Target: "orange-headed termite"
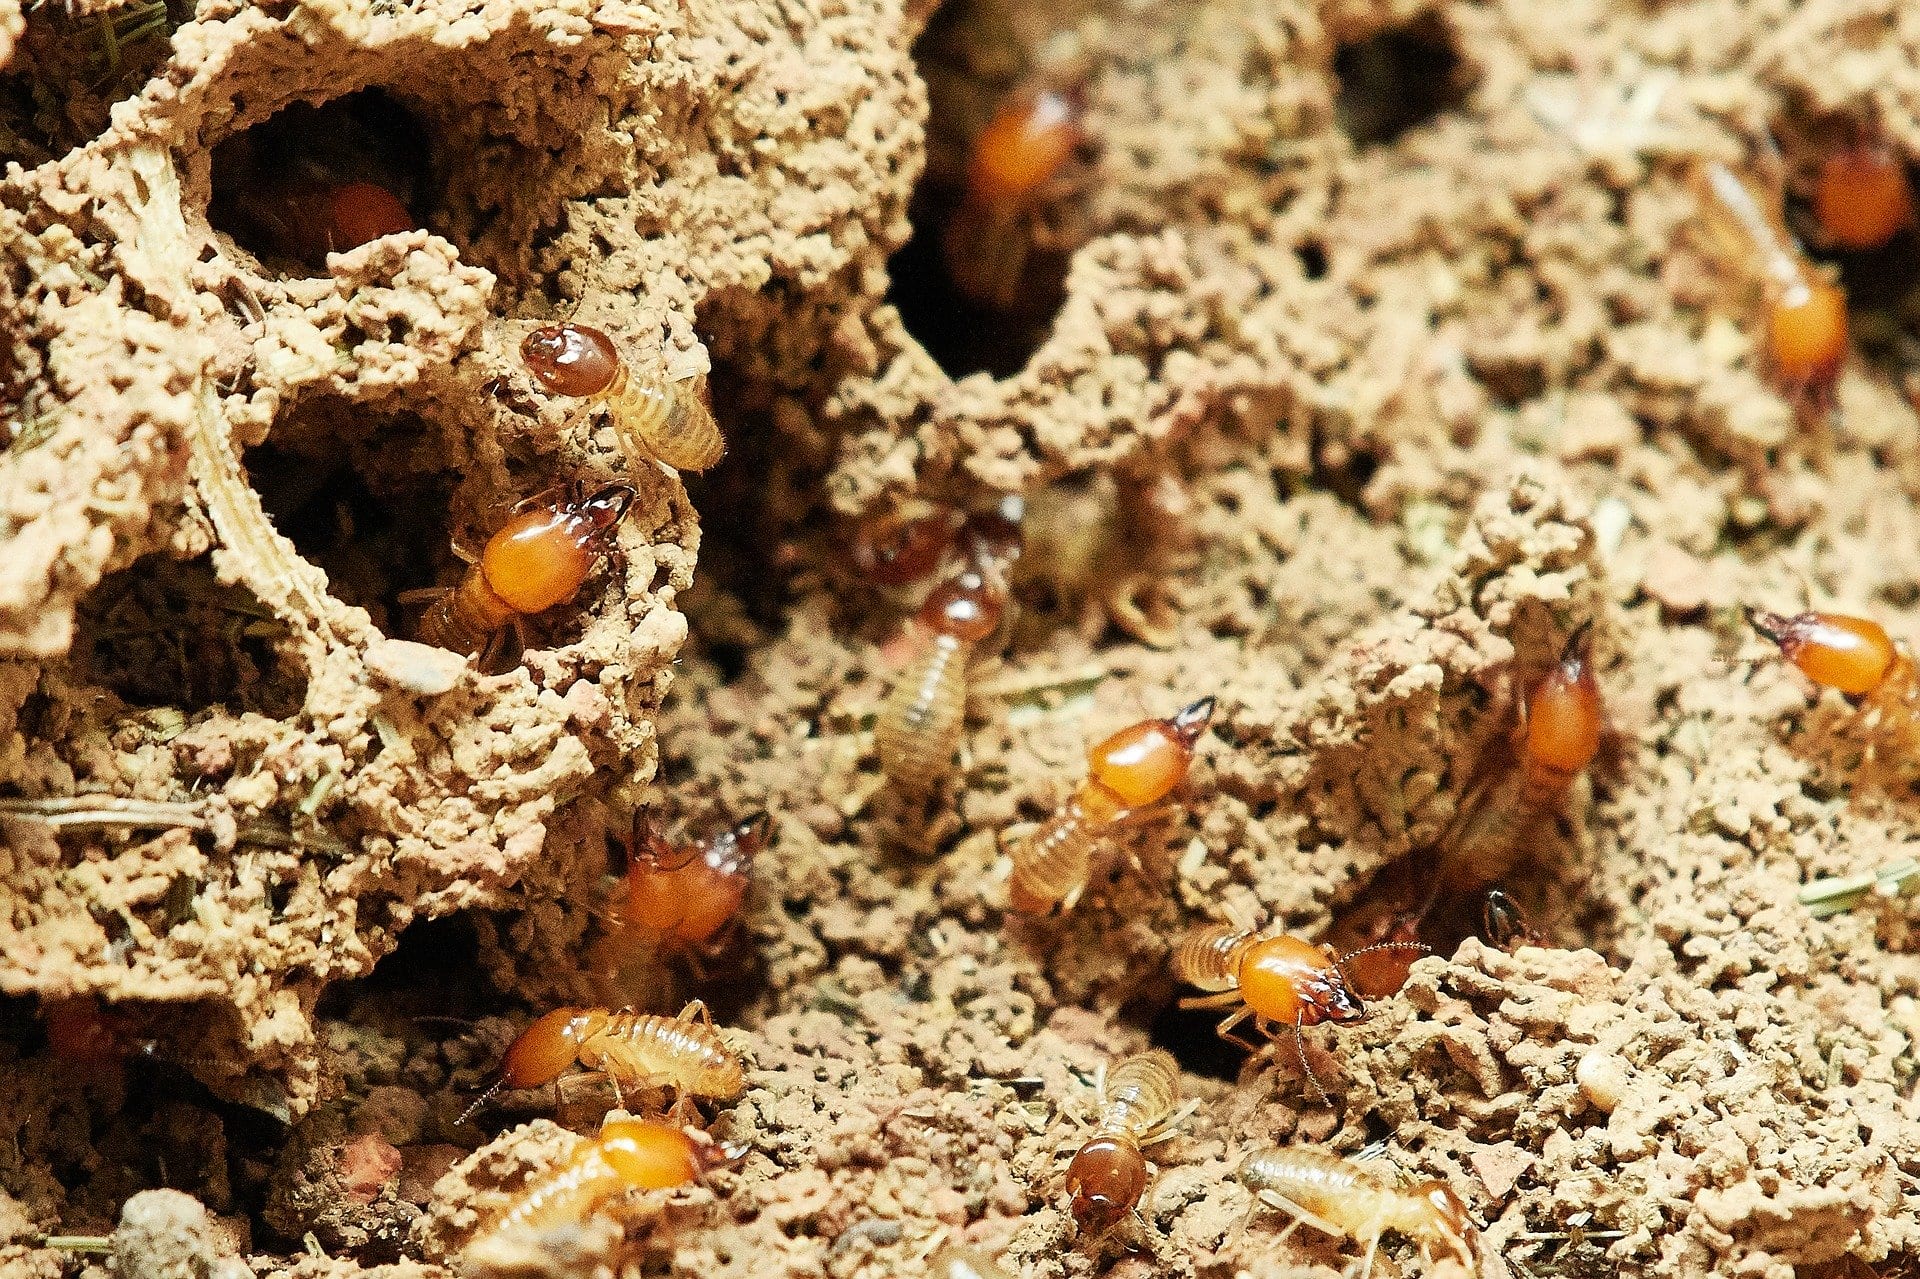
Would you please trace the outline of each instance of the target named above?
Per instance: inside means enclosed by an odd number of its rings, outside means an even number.
[[[1097,1083],[1098,1105],[1089,1137],[1074,1154],[1066,1170],[1065,1185],[1079,1231],[1097,1238],[1112,1232],[1130,1213],[1135,1213],[1148,1183],[1149,1167],[1142,1148],[1171,1137],[1195,1106],[1179,1104],[1179,1066],[1168,1052],[1155,1050],[1125,1058],[1108,1074],[1103,1063]]]
[[[417,634],[421,641],[468,655],[483,654],[506,628],[523,618],[567,602],[577,594],[597,559],[612,546],[615,528],[635,496],[633,488],[613,484],[582,500],[537,504],[519,513],[488,540],[479,558],[456,587],[408,593],[402,599],[429,598],[433,601],[421,618]]]
[[[944,230],[943,247],[949,274],[957,289],[977,303],[1005,310],[1015,302],[1034,229],[1034,216],[1054,196],[1086,138],[1078,106],[1069,95],[1052,89],[1017,92],[990,120],[975,139],[968,161],[965,196]]]
[[[1089,752],[1089,778],[1064,805],[1015,849],[1009,888],[1011,908],[1024,913],[1071,910],[1093,876],[1096,854],[1124,821],[1165,797],[1184,781],[1192,762],[1196,742],[1209,724],[1216,700],[1206,696],[1169,719],[1153,719],[1130,726],[1106,738]]]
[[[1428,1181],[1402,1189],[1364,1165],[1310,1147],[1275,1147],[1258,1148],[1244,1158],[1237,1173],[1241,1181],[1261,1202],[1291,1214],[1294,1220],[1282,1237],[1303,1222],[1331,1236],[1351,1238],[1368,1246],[1360,1277],[1367,1279],[1382,1235],[1391,1230],[1417,1242],[1430,1268],[1437,1254],[1462,1266],[1471,1279],[1481,1273],[1476,1248],[1477,1234],[1461,1198],[1442,1182]]]
[[[766,813],[757,813],[732,827],[678,849],[669,844],[649,822],[637,821],[634,840],[628,851],[625,904],[620,926],[643,934],[665,950],[697,950],[708,946],[737,915],[745,896],[751,864],[766,844],[769,824]]]
[[[1475,788],[1461,803],[1458,817],[1440,841],[1438,869],[1428,904],[1441,898],[1470,899],[1507,876],[1535,824],[1563,804],[1575,780],[1598,756],[1605,725],[1602,697],[1593,670],[1590,623],[1583,623],[1569,637],[1557,662],[1530,693],[1511,741],[1516,758],[1510,771],[1497,773]]]
[[[1885,146],[1857,141],[1825,156],[1815,183],[1813,204],[1816,220],[1828,243],[1842,249],[1860,251],[1880,248],[1913,221],[1913,196],[1904,162]]]
[[[597,1139],[582,1139],[559,1166],[529,1184],[517,1201],[474,1242],[519,1234],[538,1235],[561,1226],[578,1224],[615,1198],[630,1191],[670,1189],[696,1181],[716,1162],[709,1148],[695,1143],[683,1130],[659,1121],[626,1119],[607,1121]]]
[[[1322,1098],[1326,1096],[1306,1056],[1301,1030],[1320,1023],[1351,1024],[1365,1019],[1368,1008],[1342,966],[1351,959],[1372,953],[1396,951],[1418,955],[1430,953],[1429,948],[1415,942],[1384,942],[1344,956],[1295,936],[1241,929],[1229,924],[1209,924],[1192,927],[1172,950],[1171,967],[1176,979],[1211,993],[1181,999],[1180,1007],[1230,1011],[1216,1029],[1222,1038],[1253,1051],[1257,1046],[1233,1033],[1236,1026],[1251,1018],[1258,1032],[1271,1039],[1284,1030],[1292,1033],[1300,1063],[1310,1084]]]
[[[276,183],[251,189],[236,199],[241,216],[252,224],[272,248],[315,269],[324,267],[327,254],[346,252],[385,236],[415,230],[419,226],[401,200],[385,187],[365,180],[328,185]]]
[[[502,1061],[500,1080],[467,1109],[462,1122],[501,1088],[527,1089],[553,1082],[574,1065],[605,1074],[620,1099],[624,1088],[672,1088],[676,1113],[692,1098],[731,1100],[745,1091],[743,1064],[717,1032],[703,1002],[694,1000],[676,1017],[601,1009],[563,1008],[549,1012],[528,1026],[509,1047]]]
[[[1698,169],[1705,224],[1727,269],[1758,281],[1763,291],[1767,359],[1775,377],[1787,390],[1818,405],[1828,404],[1848,350],[1848,314],[1844,291],[1809,260],[1783,224],[1779,198],[1767,198],[1725,164],[1709,160]]]
[[[1889,758],[1886,746],[1892,744],[1891,758],[1911,758],[1920,744],[1920,674],[1905,646],[1894,641],[1883,627],[1869,619],[1830,613],[1806,612],[1790,617],[1751,609],[1748,617],[1758,632],[1778,645],[1782,655],[1817,686],[1836,689],[1856,705],[1877,741],[1874,755]]]
[[[633,462],[654,458],[677,470],[700,472],[718,463],[725,450],[725,441],[705,399],[704,378],[670,379],[664,370],[653,376],[636,376],[610,336],[595,327],[568,322],[538,328],[522,342],[521,357],[530,374],[550,393],[605,404],[622,446]]]
[[[970,567],[936,586],[919,609],[916,621],[926,634],[918,657],[911,662],[880,709],[875,729],[875,747],[885,776],[912,795],[926,794],[949,772],[964,724],[967,690],[967,670],[975,648],[999,627],[1004,603],[1004,590],[978,568]]]

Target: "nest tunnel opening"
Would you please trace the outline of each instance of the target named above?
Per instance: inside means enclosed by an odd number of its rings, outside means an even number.
[[[282,649],[288,633],[285,624],[246,588],[220,581],[209,558],[181,562],[155,554],[105,578],[77,609],[72,655],[80,674],[135,707],[196,713],[217,707],[253,711],[274,719],[292,719],[306,702],[307,686],[303,669]]]
[[[973,172],[976,154],[986,152],[1023,167],[1048,154],[1050,134],[1080,130],[1070,90],[1042,85],[1037,75],[1009,74],[1010,46],[1002,46],[998,62],[981,58],[979,46],[992,19],[991,6],[969,0],[943,5],[911,50],[929,90],[927,164],[909,205],[912,236],[889,261],[889,301],[895,305],[906,328],[948,375],[956,378],[981,371],[1002,378],[1018,373],[1044,341],[1066,297],[1066,276],[1075,237],[1067,228],[1075,206],[1072,175],[1085,171],[1085,145],[1066,147],[1048,179],[1020,196],[991,196]],[[1043,100],[1070,114],[1049,127]],[[1024,112],[1024,129],[1005,127]]]
[[[1338,125],[1357,147],[1385,145],[1463,103],[1467,88],[1462,63],[1447,27],[1433,14],[1409,24],[1381,31],[1365,39],[1343,44],[1336,51],[1332,67],[1337,81],[1335,116]]]
[[[274,525],[306,559],[326,571],[330,592],[343,602],[363,608],[386,635],[409,636],[419,610],[402,602],[401,595],[447,582],[461,566],[452,549],[449,507],[457,479],[429,447],[435,433],[419,419],[406,413],[366,428],[363,412],[343,402],[328,400],[303,405],[295,421],[278,426],[272,439],[249,450],[244,458],[249,477]]]
[[[343,252],[385,235],[426,225],[436,206],[440,184],[432,135],[419,116],[387,91],[376,87],[350,93],[318,105],[296,102],[257,125],[223,141],[213,149],[210,223],[259,260],[290,275],[323,276],[328,252]]]

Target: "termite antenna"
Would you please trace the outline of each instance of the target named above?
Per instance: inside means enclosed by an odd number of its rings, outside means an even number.
[[[1336,967],[1340,968],[1343,979],[1347,977],[1344,966],[1350,960],[1372,953],[1387,951],[1416,951],[1423,955],[1430,955],[1435,953],[1432,947],[1420,942],[1393,941],[1372,944],[1341,956],[1335,961]]]
[[[504,1077],[496,1081],[469,1105],[455,1121],[455,1127],[463,1125],[501,1090],[505,1082]]]
[[[1318,1080],[1305,1050],[1303,1034],[1304,1024],[1304,1009],[1297,1012],[1293,1032],[1298,1060],[1308,1081],[1321,1103],[1330,1107],[1332,1103],[1330,1096]]]

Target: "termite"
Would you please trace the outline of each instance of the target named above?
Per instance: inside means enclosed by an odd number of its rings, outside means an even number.
[[[1209,724],[1216,700],[1205,696],[1169,719],[1147,719],[1109,736],[1090,750],[1088,779],[1059,809],[1015,849],[1009,886],[1010,904],[1015,911],[1032,914],[1071,910],[1091,880],[1097,855],[1121,824],[1167,796],[1187,777],[1197,742]]]
[[[730,828],[678,849],[669,844],[651,823],[638,820],[628,858],[625,886],[625,908],[620,921],[624,929],[640,931],[664,949],[691,951],[708,947],[726,926],[736,918],[744,899],[753,860],[767,844],[769,820],[765,813],[757,813]]]
[[[582,500],[534,504],[514,517],[490,539],[457,586],[404,593],[402,600],[433,600],[419,621],[417,636],[423,642],[471,656],[486,653],[506,629],[525,618],[573,599],[598,559],[613,546],[614,530],[636,495],[633,488],[613,484]]]
[[[1913,220],[1913,197],[1904,162],[1884,145],[1856,142],[1824,156],[1815,184],[1813,206],[1817,223],[1827,242],[1841,249],[1860,251],[1881,248]]]
[[[313,268],[323,268],[328,254],[346,252],[383,237],[417,229],[418,224],[402,201],[384,186],[365,180],[329,185],[278,184],[267,189],[251,190],[237,200],[242,216],[251,221],[266,240],[280,252]]]
[[[651,457],[679,471],[703,472],[717,463],[725,452],[725,441],[705,397],[704,378],[668,379],[663,369],[658,376],[636,376],[609,335],[585,324],[568,322],[540,327],[523,340],[520,356],[529,372],[548,392],[605,405],[624,450],[635,463]]]
[[[1303,1222],[1335,1238],[1344,1237],[1368,1244],[1360,1279],[1368,1279],[1381,1237],[1391,1230],[1417,1242],[1430,1269],[1437,1254],[1458,1263],[1470,1277],[1478,1277],[1477,1234],[1463,1201],[1446,1184],[1433,1179],[1402,1190],[1368,1167],[1313,1148],[1276,1146],[1257,1149],[1244,1158],[1238,1170],[1239,1179],[1264,1204],[1288,1212],[1295,1220],[1281,1235],[1282,1239]]]
[[[1808,259],[1783,224],[1778,196],[1768,199],[1724,163],[1709,160],[1700,166],[1697,177],[1708,229],[1726,266],[1758,280],[1763,288],[1767,360],[1777,380],[1796,396],[1804,394],[1816,406],[1828,405],[1848,348],[1848,317],[1845,292]]]
[[[1004,588],[977,567],[970,567],[937,585],[924,601],[915,619],[926,637],[917,658],[910,663],[880,709],[875,729],[875,747],[885,776],[913,795],[926,795],[949,770],[964,726],[967,691],[967,670],[976,647],[998,629],[1004,611]]]
[[[575,1064],[605,1074],[623,1105],[623,1088],[669,1087],[675,1091],[674,1112],[681,1112],[691,1098],[731,1100],[745,1091],[743,1064],[717,1032],[703,1002],[695,1000],[674,1017],[603,1009],[559,1008],[538,1018],[510,1045],[502,1060],[500,1079],[469,1107],[458,1122],[464,1122],[500,1089],[531,1089],[554,1081]]]
[[[1098,1103],[1090,1135],[1073,1156],[1066,1171],[1065,1183],[1072,1214],[1081,1232],[1097,1238],[1107,1235],[1136,1210],[1148,1184],[1149,1166],[1142,1149],[1173,1136],[1197,1103],[1180,1106],[1178,1065],[1168,1052],[1154,1050],[1124,1058],[1109,1075],[1103,1062],[1096,1084]]]
[[[849,560],[863,579],[884,587],[906,586],[930,577],[939,569],[960,527],[962,516],[954,510],[937,510],[931,513],[908,516],[899,512],[886,512],[861,521],[854,529]]]
[[[557,1227],[582,1222],[616,1197],[631,1191],[671,1189],[698,1180],[716,1161],[708,1148],[696,1144],[683,1130],[655,1120],[609,1120],[596,1139],[580,1141],[559,1166],[531,1183],[509,1209],[473,1242],[519,1234],[538,1235]]]
[[[1602,697],[1593,670],[1590,623],[1583,623],[1570,635],[1557,662],[1530,693],[1512,737],[1514,763],[1474,789],[1462,803],[1459,815],[1440,842],[1440,863],[1427,905],[1443,897],[1471,898],[1506,877],[1535,823],[1564,804],[1575,780],[1597,757],[1606,725]]]
[[[1783,657],[1817,686],[1836,689],[1848,698],[1878,731],[1899,744],[1908,756],[1920,732],[1920,718],[1916,718],[1915,707],[1920,700],[1920,675],[1904,645],[1896,643],[1882,626],[1869,619],[1833,613],[1805,612],[1790,617],[1751,609],[1748,618],[1758,632],[1777,645]]]
[[[1036,213],[1058,197],[1072,170],[1072,161],[1087,141],[1078,104],[1066,93],[1044,88],[1016,93],[984,126],[970,150],[963,201],[944,229],[943,250],[950,278],[961,292],[978,303],[1003,310],[1013,307],[1035,230]]]
[[[1342,966],[1363,955],[1395,951],[1423,956],[1431,951],[1418,942],[1382,942],[1344,956],[1295,936],[1242,929],[1230,924],[1206,924],[1192,927],[1171,951],[1171,968],[1177,979],[1209,993],[1180,1000],[1184,1009],[1231,1010],[1215,1029],[1222,1039],[1256,1052],[1257,1046],[1234,1033],[1235,1027],[1251,1017],[1258,1032],[1272,1040],[1284,1029],[1292,1033],[1299,1062],[1310,1084],[1323,1100],[1327,1097],[1306,1056],[1302,1030],[1321,1023],[1354,1024],[1366,1018],[1369,1009]]]

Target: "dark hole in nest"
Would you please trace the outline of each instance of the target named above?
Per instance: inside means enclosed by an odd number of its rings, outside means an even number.
[[[394,948],[364,978],[334,984],[321,999],[315,1017],[345,1017],[360,1000],[374,999],[410,1015],[475,1019],[493,1010],[485,1005],[477,933],[470,919],[462,913],[434,919],[419,920],[404,928]]]
[[[460,563],[452,552],[449,507],[454,477],[428,470],[431,430],[414,418],[401,418],[350,444],[342,431],[331,430],[334,418],[354,413],[346,406],[315,405],[300,424],[276,433],[275,440],[250,450],[244,458],[249,477],[275,527],[309,560],[327,572],[329,592],[343,601],[366,609],[385,634],[410,636],[422,606],[400,603],[401,594],[455,580]]]
[[[207,558],[182,563],[151,555],[104,579],[78,610],[72,654],[83,675],[138,707],[174,707],[189,713],[219,706],[285,719],[297,714],[306,697],[306,677],[279,650],[286,636],[285,625],[245,588],[220,582]]]
[[[912,49],[929,89],[928,163],[910,203],[911,239],[890,259],[888,300],[898,308],[905,327],[950,377],[983,371],[1000,378],[1020,372],[1047,335],[1064,300],[1069,250],[1043,245],[1043,228],[1072,200],[1038,200],[1032,207],[989,216],[966,200],[966,172],[972,141],[996,111],[1025,86],[1006,79],[985,82],[973,71],[975,46],[992,18],[983,5],[961,2],[943,5]]]
[[[386,233],[423,225],[433,210],[438,187],[433,146],[427,129],[412,112],[384,90],[372,87],[316,106],[297,102],[258,125],[219,144],[213,151],[211,224],[262,261],[293,274],[323,275],[327,251],[344,251]]]
[[[1457,106],[1464,97],[1460,60],[1442,23],[1430,17],[1407,26],[1391,29],[1337,49],[1333,66],[1339,83],[1336,101],[1336,122],[1357,146],[1389,144],[1414,127],[1429,122],[1445,110]]]
[[[1167,1004],[1149,1023],[1148,1032],[1152,1044],[1173,1054],[1184,1071],[1210,1078],[1237,1083],[1248,1054],[1245,1050],[1227,1042],[1216,1033],[1216,1028],[1226,1014],[1218,1010],[1182,1009],[1176,1001]]]

